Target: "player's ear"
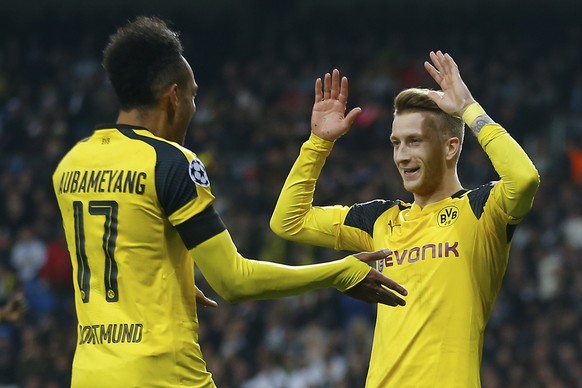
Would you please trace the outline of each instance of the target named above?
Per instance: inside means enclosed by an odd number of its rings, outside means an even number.
[[[168,99],[170,104],[175,108],[178,104],[179,97],[178,94],[178,85],[174,83],[167,87],[165,95],[166,95]]]
[[[172,84],[168,86],[163,92],[161,96],[160,102],[160,106],[165,110],[170,118],[173,118],[178,108],[179,99],[178,92],[178,84]]]
[[[457,137],[451,137],[446,141],[446,145],[445,156],[446,160],[455,160],[460,152],[461,148],[461,143],[459,138]]]

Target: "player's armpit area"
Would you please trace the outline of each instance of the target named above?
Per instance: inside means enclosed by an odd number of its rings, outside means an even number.
[[[313,290],[329,287],[333,287],[341,291],[347,290],[363,280],[371,269],[369,265],[352,256],[339,260],[320,264],[300,266],[290,266],[264,261],[253,260],[245,258],[239,254],[227,229],[199,244],[189,251],[194,256],[195,262],[210,285],[221,297],[230,302],[234,303],[246,300],[271,299],[301,294]]]

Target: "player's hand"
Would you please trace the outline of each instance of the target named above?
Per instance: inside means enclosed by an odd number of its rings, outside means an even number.
[[[408,293],[406,289],[396,282],[388,278],[378,271],[372,268],[366,277],[359,283],[344,292],[348,296],[370,303],[379,303],[391,306],[404,306],[406,301],[390,290],[392,290],[405,297]],[[381,250],[374,252],[364,252],[353,255],[360,260],[369,263],[385,258],[390,251],[388,250]]]
[[[24,296],[22,292],[15,292],[10,298],[5,305],[1,308],[0,313],[0,322],[10,322],[14,323],[20,321],[24,315],[27,309],[26,301]]]
[[[475,101],[462,79],[457,65],[451,56],[447,53],[443,54],[440,50],[436,52],[431,51],[429,55],[432,63],[425,61],[424,66],[433,79],[439,84],[441,91],[437,92],[430,92],[428,96],[444,111],[449,114],[461,117],[465,109]]]
[[[214,308],[218,306],[217,302],[205,296],[205,295],[196,285],[196,300],[198,305],[203,305],[208,307],[212,307]]]
[[[334,69],[331,74],[326,72],[323,81],[319,77],[315,83],[315,100],[312,113],[311,122],[311,129],[314,134],[323,139],[334,141],[349,130],[354,121],[361,111],[360,107],[352,109],[346,116],[345,114],[348,95],[348,78],[342,77],[340,82],[340,74],[338,70]]]

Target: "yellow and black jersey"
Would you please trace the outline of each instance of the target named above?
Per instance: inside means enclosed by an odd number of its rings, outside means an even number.
[[[398,200],[376,200],[351,206],[312,206],[315,184],[334,143],[312,136],[304,144],[283,188],[271,220],[271,226],[277,234],[294,241],[352,251],[370,251],[387,248],[393,252],[377,263],[377,269],[408,289],[407,306],[395,308],[379,305],[366,387],[479,387],[484,330],[502,282],[508,260],[511,240],[515,227],[531,207],[539,179],[536,169],[520,146],[497,124],[484,126],[478,138],[501,178],[498,182],[486,184],[474,190],[465,190],[421,208],[415,203],[408,203]]]
[[[72,386],[77,387],[107,386],[111,387],[180,386],[215,386],[205,366],[198,343],[198,322],[196,308],[193,259],[187,250],[226,230],[212,206],[214,198],[210,190],[210,183],[203,165],[194,153],[179,145],[157,137],[144,128],[116,125],[96,129],[92,136],[77,143],[63,159],[52,176],[54,188],[62,216],[73,267],[76,309],[78,317],[78,338],[73,367]]]
[[[337,244],[339,249],[344,249],[343,240],[350,241],[347,245],[353,247],[355,241],[359,241],[359,248],[374,250],[389,246],[392,253],[377,263],[377,269],[404,285],[409,292],[406,308],[396,308],[379,305],[367,386],[431,386],[436,381],[452,387],[473,386],[478,382],[484,329],[499,289],[506,268],[511,239],[516,222],[499,207],[491,194],[495,186],[491,183],[474,190],[461,191],[450,197],[421,208],[416,205],[397,201],[378,200],[332,211],[342,212]],[[414,374],[400,372],[415,370]],[[448,367],[434,368],[436,364]]]
[[[362,281],[370,271],[370,266],[353,256],[326,263],[293,267],[259,260],[251,260],[240,255],[228,232],[212,205],[214,199],[204,167],[195,154],[177,144],[158,138],[146,129],[117,125],[109,128],[98,128],[92,136],[76,144],[60,163],[53,176],[53,183],[61,213],[74,271],[75,302],[79,322],[77,347],[73,364],[72,386],[77,387],[215,387],[199,348],[194,269],[195,263],[208,282],[219,295],[232,302],[254,299],[280,298],[330,286],[343,291]]]

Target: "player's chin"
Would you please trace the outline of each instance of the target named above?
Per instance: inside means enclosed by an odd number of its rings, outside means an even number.
[[[404,188],[409,192],[415,192],[421,185],[421,180],[419,176],[412,178],[403,176],[402,179]]]

